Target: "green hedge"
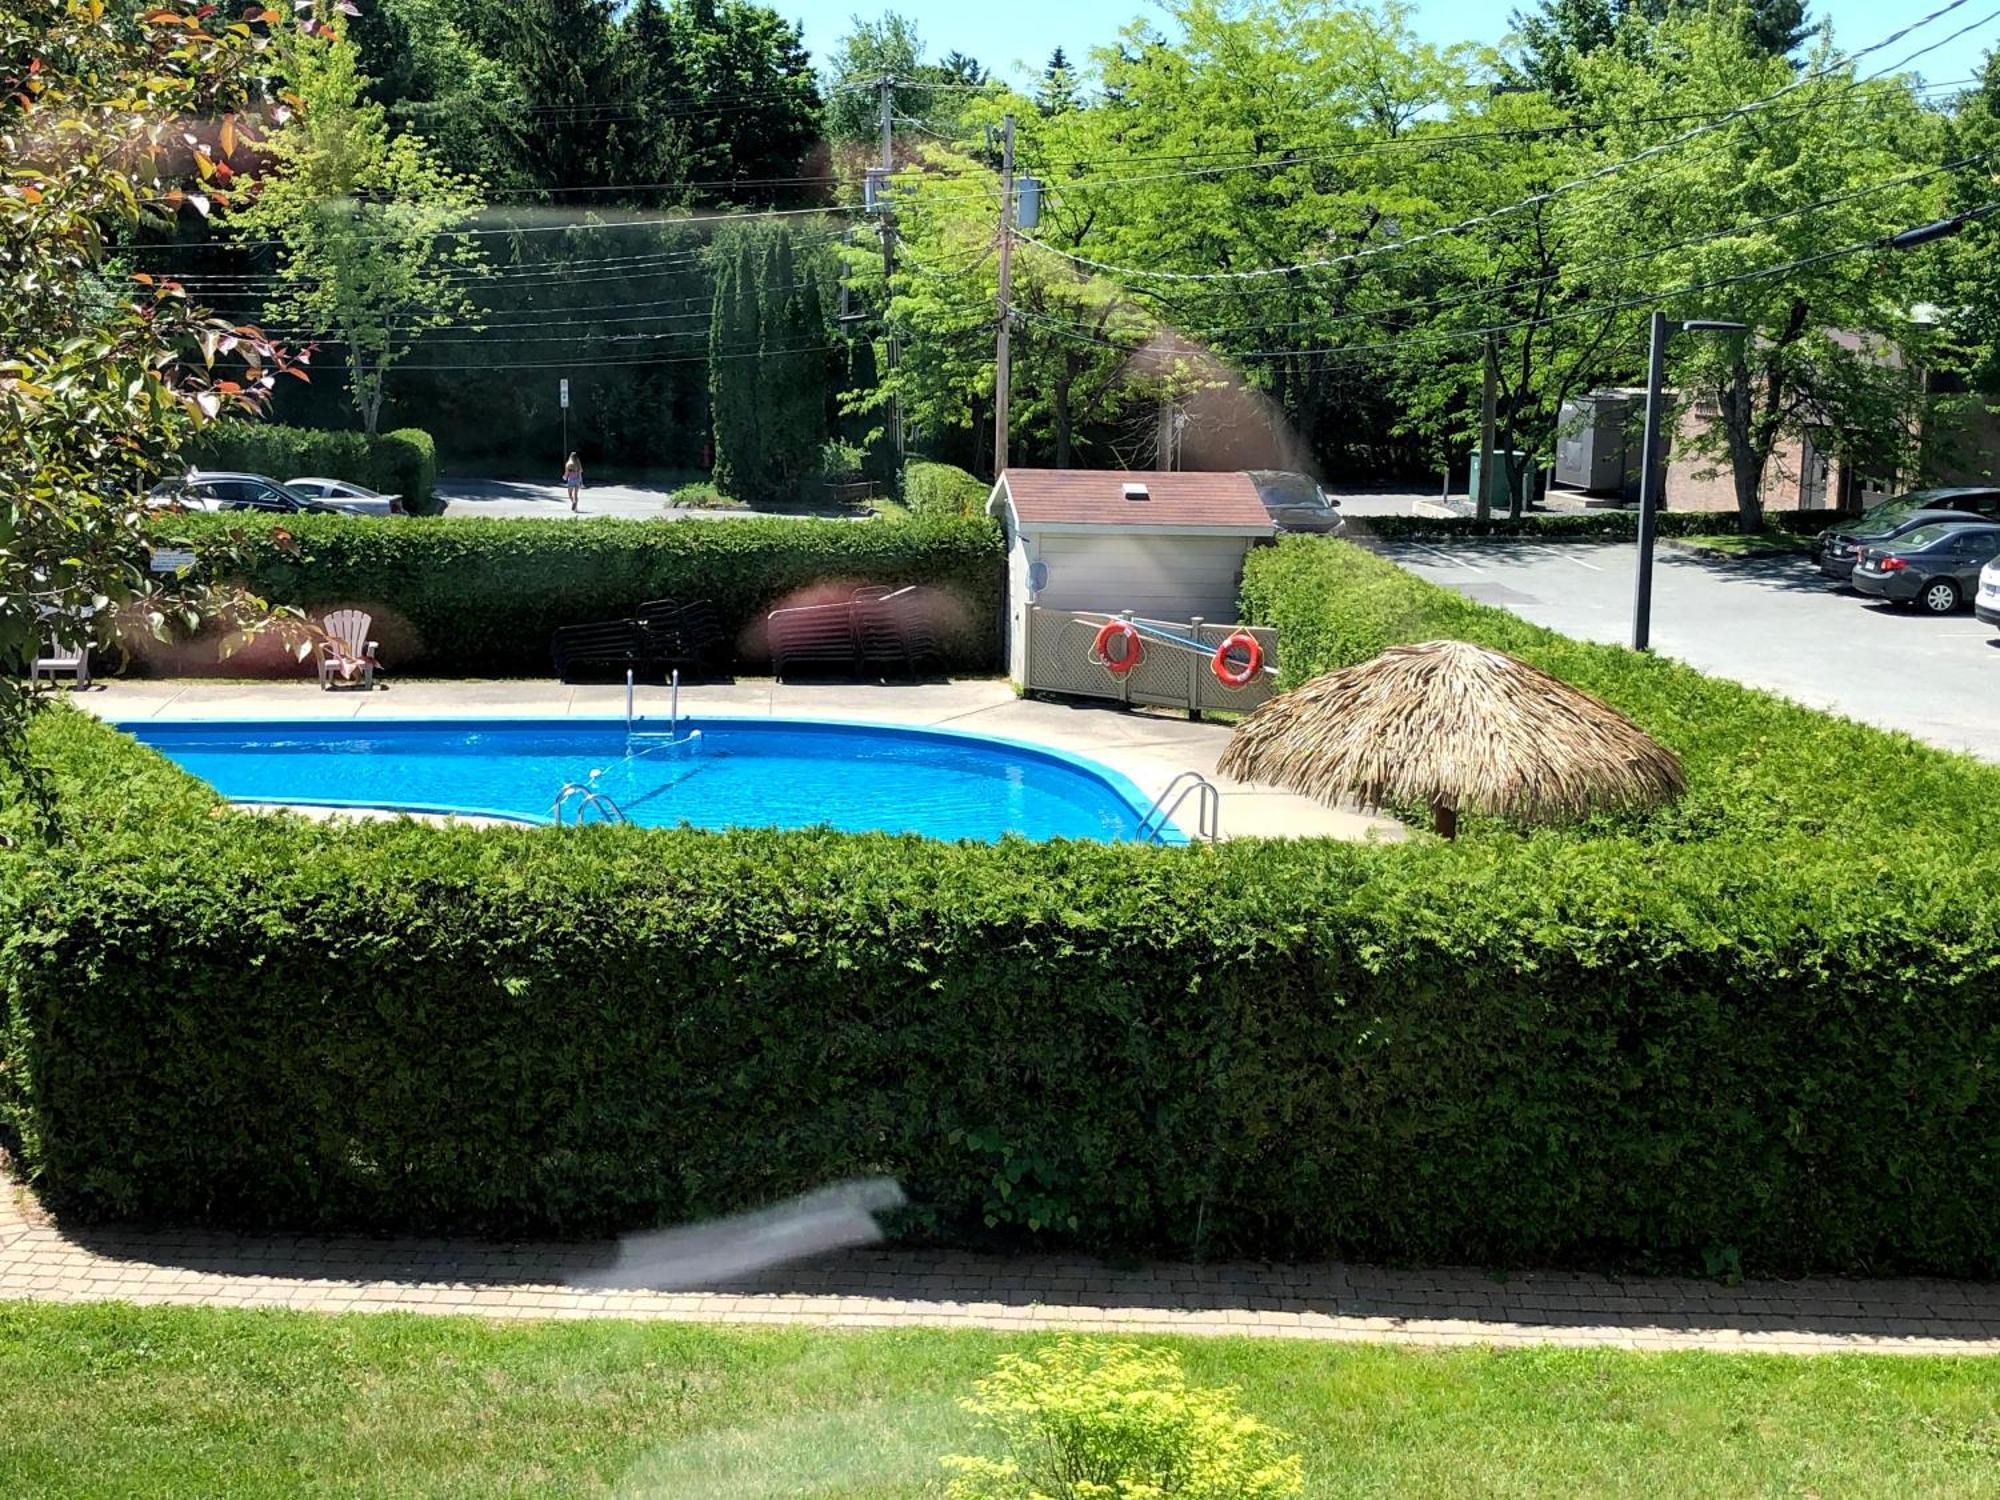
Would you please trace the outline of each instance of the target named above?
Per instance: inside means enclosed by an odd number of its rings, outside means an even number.
[[[903,503],[916,515],[950,518],[983,517],[992,486],[967,471],[948,464],[913,459],[905,465]]]
[[[1797,837],[1791,851],[1798,859],[1907,866],[1918,850],[1938,846],[1974,857],[1994,843],[1982,834],[2000,803],[2000,769],[1699,672],[1670,658],[1575,640],[1411,575],[1383,558],[1346,542],[1288,538],[1247,558],[1242,596],[1247,619],[1280,630],[1281,686],[1370,658],[1393,643],[1436,638],[1466,639],[1517,654],[1612,703],[1679,754],[1688,773],[1689,792],[1679,803],[1647,818],[1588,825],[1567,836],[1588,839],[1607,831],[1676,843],[1709,838]]]
[[[1633,511],[1607,510],[1582,512],[1529,514],[1516,522],[1503,513],[1483,522],[1471,517],[1383,516],[1354,516],[1347,519],[1350,530],[1385,540],[1432,540],[1520,536],[1549,541],[1614,542],[1636,540],[1638,515]],[[1735,512],[1670,511],[1656,515],[1658,536],[1679,537],[1735,532],[1738,524]],[[1768,529],[1809,537],[1845,518],[1837,512],[1819,511],[1766,511],[1764,521]]]
[[[203,547],[236,537],[247,559],[240,578],[265,599],[312,608],[358,605],[373,614],[384,665],[397,672],[547,675],[551,639],[560,625],[619,618],[641,601],[663,597],[713,600],[727,630],[739,632],[746,661],[758,660],[763,613],[786,599],[815,599],[856,583],[925,584],[952,599],[941,641],[952,669],[991,670],[996,660],[1004,559],[997,528],[989,522],[860,522],[774,518],[635,522],[608,518],[558,524],[536,519],[414,518],[390,526],[371,518],[323,516],[272,519],[231,514],[175,516],[159,525],[161,539]]]
[[[325,430],[240,422],[221,422],[196,435],[183,456],[193,467],[257,473],[282,481],[299,477],[337,478],[401,497],[412,514],[431,514],[443,509],[435,494],[436,452],[430,433],[411,427],[373,436],[350,430]]]
[[[907,1232],[958,1238],[998,1235],[1122,1252],[2000,1274],[1999,864],[1968,828],[1894,844],[1766,827],[1699,838],[1504,836],[1476,829],[1455,844],[1237,843],[1206,851],[1018,842],[989,847],[825,833],[474,829],[219,814],[205,790],[107,729],[65,710],[44,716],[35,745],[61,776],[78,838],[48,854],[0,850],[0,969],[10,1010],[0,1094],[26,1162],[49,1201],[82,1215],[332,1227],[582,1233],[714,1214],[858,1173],[893,1173],[913,1196]],[[1879,788],[1892,801],[1963,776],[1994,806],[1994,773],[1894,742],[1907,778]],[[1321,572],[1288,543],[1252,583],[1370,581],[1344,550]],[[1801,808],[1828,771],[1815,741],[1786,747]]]

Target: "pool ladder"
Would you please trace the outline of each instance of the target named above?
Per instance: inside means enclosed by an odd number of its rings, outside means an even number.
[[[551,807],[551,820],[556,827],[564,826],[564,814],[572,799],[576,799],[574,826],[582,826],[587,813],[595,807],[602,822],[627,822],[626,817],[613,799],[588,782],[569,782],[562,787]]]
[[[1174,816],[1190,795],[1196,799],[1196,839],[1211,843],[1219,842],[1220,793],[1199,771],[1187,770],[1178,774],[1155,799],[1139,822],[1135,837],[1142,842],[1164,842],[1164,835]]]

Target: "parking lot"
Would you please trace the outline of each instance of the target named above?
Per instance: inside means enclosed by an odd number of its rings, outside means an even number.
[[[2000,762],[2000,629],[1977,622],[1969,611],[1941,619],[1864,600],[1822,578],[1804,559],[1724,560],[1662,547],[1656,557],[1652,649],[1709,671],[1801,701]],[[1573,636],[1608,642],[1629,640],[1634,580],[1633,546],[1489,541],[1377,544],[1378,550],[1426,578]]]

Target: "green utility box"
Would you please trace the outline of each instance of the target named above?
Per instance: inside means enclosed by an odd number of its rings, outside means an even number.
[[[1508,478],[1510,460],[1525,461],[1526,454],[1509,453],[1496,450],[1494,470],[1485,491],[1490,506],[1503,509],[1511,505]],[[1470,456],[1469,469],[1468,498],[1476,499],[1481,492],[1481,454],[1476,448]]]

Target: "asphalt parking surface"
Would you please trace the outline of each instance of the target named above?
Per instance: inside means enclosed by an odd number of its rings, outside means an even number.
[[[1656,554],[1651,647],[1696,667],[1857,719],[2000,762],[2000,628],[1979,623],[1967,609],[1943,619],[1869,600],[1823,578],[1803,559],[1724,560],[1663,548]],[[1378,542],[1378,550],[1426,578],[1569,635],[1606,642],[1630,640],[1635,558],[1633,545],[1554,544],[1498,539],[1433,543]]]

